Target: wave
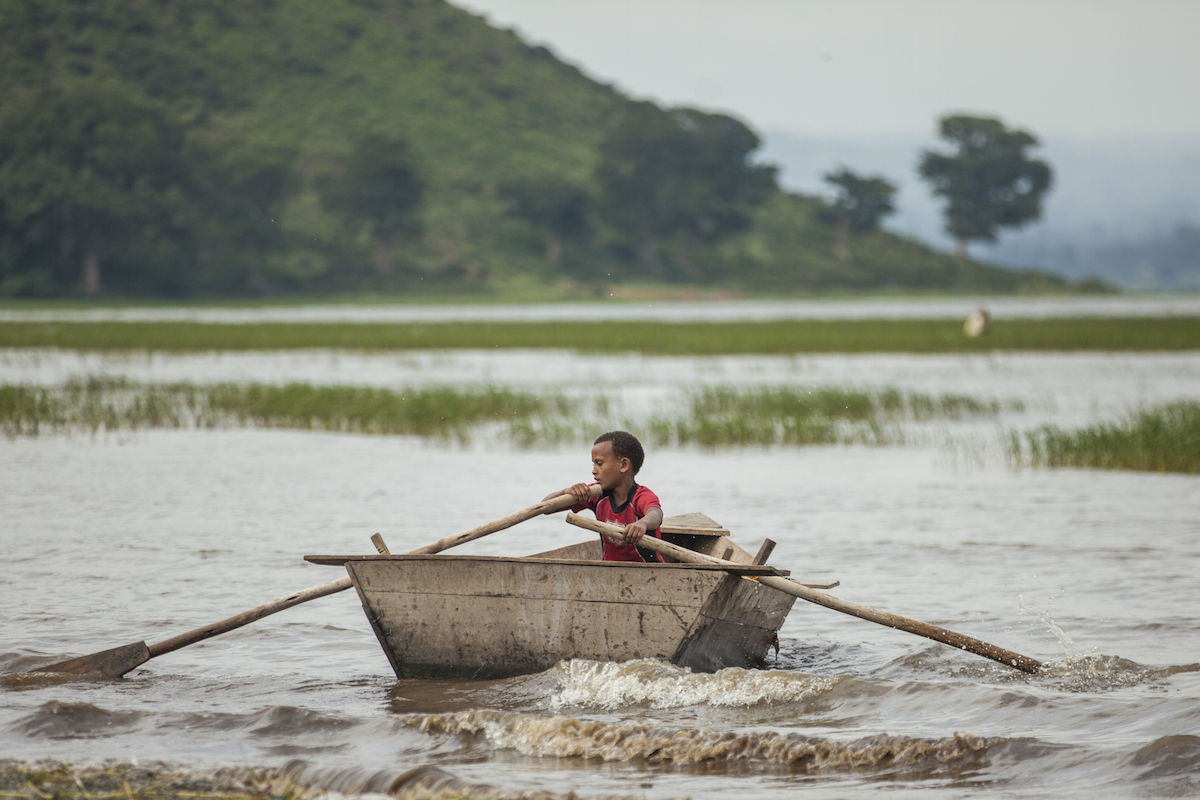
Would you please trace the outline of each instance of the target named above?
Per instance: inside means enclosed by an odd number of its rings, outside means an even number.
[[[853,770],[917,773],[937,773],[985,766],[987,749],[1000,740],[955,733],[952,737],[929,739],[881,734],[847,742],[770,731],[716,732],[662,727],[654,720],[609,722],[561,716],[535,716],[511,712],[471,711],[442,715],[403,714],[402,721],[428,734],[482,735],[492,748],[516,751],[529,757],[572,757],[610,761],[644,761],[660,764],[715,766],[743,762],[784,766],[801,773]]]
[[[362,720],[319,711],[288,706],[272,706],[244,714],[229,713],[163,712],[148,710],[109,710],[92,704],[49,701],[9,724],[8,729],[28,737],[65,740],[121,736],[144,731],[155,735],[172,731],[185,731],[193,735],[244,736],[262,743],[265,748],[273,741],[281,744],[276,753],[328,751],[339,748],[361,735],[388,735],[398,729],[394,720]]]
[[[1095,653],[1070,656],[1056,661],[1048,662],[1038,676],[1062,691],[1089,693],[1107,692],[1147,684],[1159,684],[1174,675],[1200,671],[1200,663],[1151,667],[1118,656]]]
[[[551,702],[551,708],[586,707],[610,710],[641,705],[661,709],[700,705],[744,707],[765,703],[793,703],[829,692],[841,679],[775,670],[753,670],[730,668],[709,674],[698,673],[654,659],[641,659],[622,663],[606,663],[583,660],[562,661],[555,669],[559,672],[560,685]]]
[[[107,737],[139,729],[144,723],[148,715],[138,711],[110,711],[88,703],[65,703],[57,701],[48,701],[30,714],[16,721],[10,728],[27,736],[54,739],[74,739]]]
[[[1139,780],[1157,780],[1193,776],[1193,780],[1188,782],[1195,788],[1200,788],[1200,766],[1200,736],[1190,735],[1177,735],[1160,738],[1138,749],[1129,759],[1129,765],[1137,771]]]
[[[225,767],[210,771],[188,769],[163,763],[109,762],[99,765],[70,763],[53,760],[28,763],[0,760],[0,789],[32,788],[41,797],[221,797],[301,798],[318,796],[329,800],[360,797],[365,793],[390,796],[403,800],[446,800],[465,796],[482,800],[575,800],[575,793],[561,794],[541,790],[517,791],[467,781],[430,764],[399,773],[395,770],[319,769],[302,760],[292,760],[280,768]],[[30,797],[34,794],[24,791],[10,796]]]
[[[389,795],[400,800],[450,800],[454,798],[478,798],[482,800],[579,800],[574,792],[561,794],[544,790],[519,791],[466,780],[436,766],[424,765],[398,774],[393,770],[374,771],[360,768],[332,770],[315,768],[303,760],[293,760],[280,769],[280,774],[302,787],[354,797],[366,795]]]
[[[956,651],[940,646],[932,646],[896,658],[871,672],[871,676],[886,679],[911,679],[914,673],[933,674],[985,684],[1021,684],[1072,693],[1104,693],[1146,685],[1160,684],[1175,675],[1200,671],[1200,663],[1152,666],[1142,664],[1120,656],[1094,652],[1070,654],[1043,662],[1043,668],[1033,675],[1020,672],[996,663],[979,659],[962,659]]]

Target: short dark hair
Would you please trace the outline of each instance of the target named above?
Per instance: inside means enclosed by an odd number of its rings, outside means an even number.
[[[599,444],[603,442],[610,442],[615,456],[619,459],[626,458],[630,460],[634,475],[638,473],[644,461],[645,456],[643,447],[638,439],[633,435],[625,431],[618,430],[604,433],[595,440],[594,444]]]

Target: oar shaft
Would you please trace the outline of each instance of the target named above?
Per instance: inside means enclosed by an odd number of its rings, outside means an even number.
[[[149,646],[150,658],[155,657],[230,631],[260,619],[308,601],[346,590],[352,587],[351,579],[347,577],[282,597],[223,620],[206,625]],[[435,554],[510,527],[539,515],[567,509],[579,501],[573,496],[565,494],[544,501],[502,518],[409,551],[407,555],[422,554]],[[591,489],[592,496],[598,496],[600,488],[596,486]]]
[[[946,629],[842,599],[824,592],[806,587],[782,577],[774,576],[762,576],[757,579],[759,583],[819,605],[889,627],[922,636],[984,657],[1029,673],[1035,673],[1043,667],[1040,661]],[[653,537],[645,536],[637,542],[639,547],[662,553],[682,562],[738,566],[732,562],[698,553]],[[568,523],[614,538],[619,538],[623,530],[622,526],[604,523],[569,513],[566,518]]]
[[[538,516],[568,509],[580,501],[572,495],[564,494],[539,503],[504,517],[429,544],[415,550],[409,551],[408,555],[421,554],[435,554],[505,529]],[[600,496],[601,488],[597,485],[589,488],[592,497]]]
[[[138,642],[42,667],[41,671],[84,675],[101,675],[111,678],[118,678],[150,659],[227,632],[299,604],[352,588],[351,578],[347,577],[279,598],[223,620],[206,625],[149,646]],[[568,509],[578,501],[573,495],[564,494],[465,532],[441,539],[410,552],[410,554],[428,554],[437,553],[499,531],[539,515]],[[591,487],[592,497],[600,493],[599,487]]]
[[[206,625],[149,646],[150,659],[155,657],[230,631],[305,602],[349,589],[352,585],[351,578],[347,577],[282,597],[223,620]],[[411,551],[407,554],[435,554],[505,529],[537,516],[567,509],[578,502],[574,495],[564,494],[464,532],[438,540]],[[591,489],[592,496],[598,496],[600,488],[596,486]]]
[[[953,647],[976,654],[1029,673],[1037,673],[1043,665],[1040,661],[950,630],[839,598],[830,594],[798,585],[784,578],[773,576],[763,576],[758,579],[760,583],[792,594],[809,602],[886,626],[938,641]]]
[[[228,632],[260,619],[308,601],[346,590],[353,586],[349,576],[341,579],[317,586],[279,598],[223,620],[206,625],[157,643],[148,646],[150,657],[153,658],[212,637]]]

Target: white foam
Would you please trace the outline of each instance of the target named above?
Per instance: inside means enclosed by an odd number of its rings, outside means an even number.
[[[837,679],[776,670],[751,670],[731,668],[711,674],[698,674],[651,658],[620,663],[605,663],[583,660],[574,660],[560,664],[561,678],[560,688],[552,700],[552,707],[588,707],[612,710],[635,705],[648,705],[653,708],[674,708],[697,705],[742,707],[765,703],[788,703],[829,691]]]

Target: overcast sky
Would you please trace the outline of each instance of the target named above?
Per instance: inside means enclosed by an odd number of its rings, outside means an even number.
[[[514,27],[529,41],[548,45],[562,58],[635,96],[735,113],[760,130],[859,135],[931,133],[937,116],[950,111],[986,113],[1042,135],[1105,136],[1140,134],[1200,136],[1200,0],[748,0],[452,0],[503,27]]]

